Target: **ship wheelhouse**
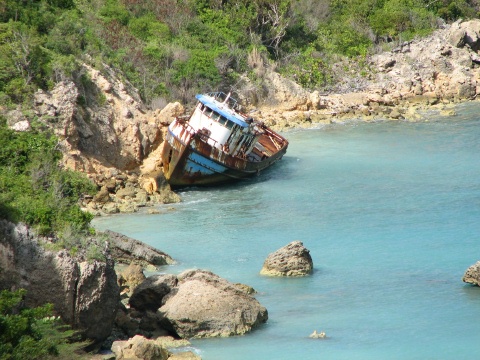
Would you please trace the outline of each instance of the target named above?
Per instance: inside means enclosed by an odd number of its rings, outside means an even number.
[[[250,153],[262,132],[253,120],[238,112],[234,111],[236,102],[227,95],[223,93],[214,93],[206,95],[197,95],[198,103],[190,119],[189,123],[195,131],[201,133],[207,143],[230,155],[236,156],[245,158],[246,154]]]

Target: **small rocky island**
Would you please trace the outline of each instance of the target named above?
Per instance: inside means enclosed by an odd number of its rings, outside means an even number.
[[[294,241],[271,254],[266,259],[260,272],[260,274],[270,276],[305,276],[311,274],[313,270],[313,262],[309,250],[304,247],[302,242],[298,241]]]
[[[480,286],[480,261],[478,261],[467,269],[462,279],[465,283],[471,284],[473,285]]]

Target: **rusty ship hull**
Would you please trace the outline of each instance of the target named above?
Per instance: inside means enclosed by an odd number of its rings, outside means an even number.
[[[199,186],[204,186],[222,184],[251,177],[270,166],[282,158],[287,149],[287,143],[277,150],[272,140],[276,138],[284,142],[284,139],[277,134],[269,130],[268,135],[264,135],[259,141],[265,149],[275,149],[274,153],[270,156],[258,153],[257,157],[264,159],[259,161],[250,161],[246,159],[230,155],[207,143],[200,133],[189,132],[185,125],[178,121],[177,126],[185,127],[180,136],[176,136],[169,130],[167,134],[162,157],[165,177],[172,187]]]
[[[197,95],[198,102],[196,107],[189,117],[176,118],[170,125],[167,133],[162,154],[163,169],[166,180],[173,187],[213,185],[235,181],[253,176],[280,160],[287,151],[288,143],[286,139],[263,124],[240,112],[235,100],[223,93],[211,93],[203,95]]]

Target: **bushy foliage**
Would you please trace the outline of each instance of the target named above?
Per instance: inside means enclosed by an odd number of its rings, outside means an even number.
[[[306,68],[300,81],[310,87],[323,86],[329,77],[328,65],[336,56],[365,57],[377,43],[402,41],[431,32],[437,25],[437,16],[447,21],[478,16],[479,5],[477,0],[324,0],[320,1],[300,0],[233,0],[229,1],[207,0],[46,0],[31,1],[0,0],[0,101],[8,106],[31,101],[32,93],[38,88],[48,89],[57,81],[68,79],[78,80],[78,59],[98,64],[103,62],[121,70],[138,89],[147,104],[165,103],[157,99],[191,101],[193,93],[218,89],[226,90],[235,83],[239,75],[253,73],[248,65],[247,56],[253,48],[264,49],[269,63],[274,63],[283,74],[299,74],[298,69]]]
[[[43,359],[50,355],[58,355],[57,345],[52,339],[43,337],[42,331],[39,323],[41,319],[51,315],[52,305],[47,305],[33,309],[21,309],[21,301],[26,292],[22,290],[14,292],[4,290],[0,292],[0,359]]]
[[[74,334],[72,330],[67,330],[65,326],[61,326],[58,319],[52,316],[52,305],[50,304],[35,308],[26,308],[21,304],[26,293],[24,289],[12,292],[5,290],[0,291],[0,360],[24,360],[51,359],[55,358],[68,359],[79,358],[74,352],[86,345],[85,343],[69,344],[69,340]]]
[[[7,128],[5,120],[0,119],[0,218],[5,218],[15,222],[22,221],[37,228],[40,233],[45,234],[63,228],[67,223],[74,224],[79,228],[86,230],[92,217],[91,215],[80,210],[77,204],[78,199],[83,194],[95,192],[95,186],[79,173],[61,169],[58,164],[61,154],[56,148],[57,142],[56,138],[46,133],[37,131],[21,132],[15,132]]]

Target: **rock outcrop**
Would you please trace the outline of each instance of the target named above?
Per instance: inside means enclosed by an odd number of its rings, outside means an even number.
[[[303,276],[311,274],[313,270],[313,263],[308,249],[304,247],[302,242],[298,241],[294,241],[271,254],[266,259],[260,272],[262,275],[275,276]]]
[[[66,250],[58,251],[49,251],[44,248],[49,244],[44,244],[23,224],[16,225],[0,219],[0,289],[8,289],[12,290],[22,288],[26,289],[25,306],[34,307],[49,303],[54,304],[54,311],[61,316],[62,320],[76,329],[82,330],[88,338],[98,341],[105,339],[110,334],[116,314],[119,297],[119,290],[113,262],[107,255],[105,261],[93,260],[89,261],[85,259],[72,257]]]
[[[135,289],[129,300],[130,306],[138,310],[143,311],[149,310],[154,311],[158,310],[161,306],[164,297],[172,291],[178,284],[178,280],[176,276],[171,274],[165,274],[163,275],[153,275],[149,277],[138,286]]]
[[[169,354],[167,350],[153,340],[147,339],[139,335],[138,335],[126,341],[117,341],[113,343],[112,348],[117,360],[168,360]]]
[[[159,266],[175,264],[175,260],[167,254],[151,246],[119,233],[107,230],[102,233],[108,238],[111,254],[117,263],[129,264],[132,263],[145,267],[149,265]]]
[[[463,277],[463,282],[478,286],[480,286],[480,261],[478,261],[467,269]]]
[[[75,302],[75,311],[74,326],[83,330],[86,337],[100,341],[108,337],[111,333],[119,299],[119,289],[116,280],[116,276],[113,260],[110,259],[105,262],[95,261],[92,262],[84,261],[78,264],[79,270],[79,276],[77,280]]]
[[[158,311],[162,318],[162,326],[182,338],[222,337],[245,334],[254,328],[267,321],[268,315],[267,310],[254,298],[244,292],[241,288],[210,272],[202,270],[190,270],[178,275],[178,285],[164,297],[162,306]]]
[[[357,63],[348,60],[332,65],[335,73],[344,74],[338,83],[327,93],[321,94],[317,92],[309,93],[290,81],[275,75],[264,75],[265,88],[269,89],[268,101],[250,104],[247,110],[257,110],[252,114],[273,128],[280,129],[295,127],[308,127],[314,124],[326,124],[356,119],[367,120],[397,120],[420,121],[425,120],[424,109],[437,109],[440,114],[451,104],[476,98],[480,92],[480,43],[479,39],[480,19],[464,22],[459,21],[450,25],[445,25],[426,38],[401,43],[390,51],[374,55],[368,58],[368,68],[359,69]],[[244,86],[246,97],[250,93],[248,80]],[[342,69],[352,69],[347,73]]]
[[[49,92],[38,90],[35,96],[35,114],[39,120],[52,129],[60,141],[59,146],[63,154],[62,165],[73,170],[86,173],[101,189],[94,198],[84,198],[84,208],[96,215],[109,214],[120,212],[128,213],[137,211],[139,207],[160,203],[178,202],[179,198],[170,189],[165,182],[150,194],[140,186],[142,177],[160,169],[161,165],[160,153],[166,126],[174,117],[184,114],[184,107],[178,103],[169,104],[165,109],[149,110],[144,106],[136,89],[126,82],[122,82],[112,69],[104,65],[101,71],[83,63],[83,70],[88,81],[80,86],[71,81],[61,81]],[[25,120],[17,115],[13,128],[25,128]]]
[[[117,271],[117,276],[121,294],[125,293],[131,295],[137,286],[143,282],[146,278],[143,271],[143,267],[137,264],[132,263],[127,267],[122,270],[124,271]]]

